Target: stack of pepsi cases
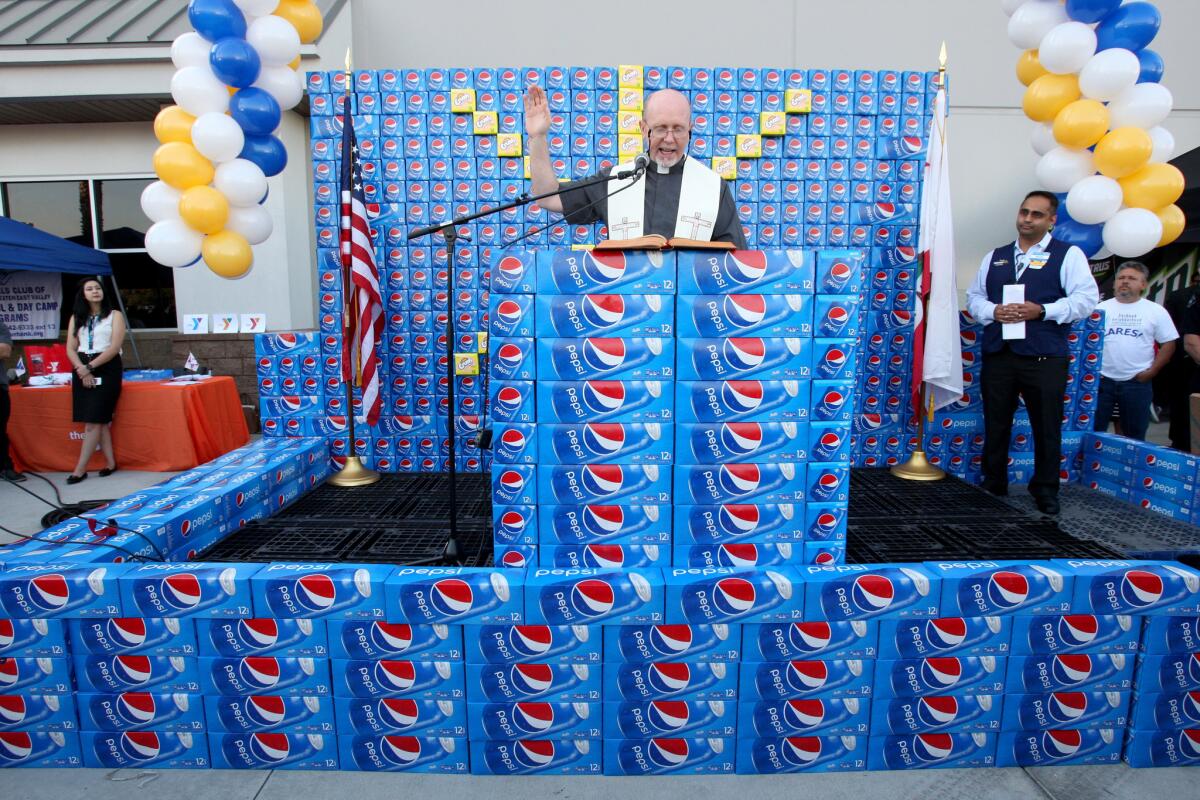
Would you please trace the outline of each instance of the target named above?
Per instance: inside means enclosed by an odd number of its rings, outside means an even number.
[[[493,267],[490,345],[494,369],[489,395],[494,422],[493,472],[497,563],[518,566],[528,563],[553,568],[662,566],[669,563],[671,538],[670,492],[674,418],[675,254],[655,252],[603,252],[557,249],[508,251]],[[510,484],[519,480],[529,486],[525,503],[515,503]],[[517,368],[507,354],[529,353],[530,370]],[[497,367],[507,374],[497,381]]]
[[[326,441],[313,437],[286,439],[264,437],[166,480],[44,529],[35,540],[21,541],[0,547],[0,563],[43,562],[74,564],[121,562],[128,559],[187,560],[248,522],[272,515],[317,485],[329,472]]]
[[[1139,767],[1200,764],[1200,636],[1198,630],[1200,615],[1190,611],[1186,615],[1166,614],[1146,617],[1136,669],[1137,690],[1133,697],[1130,725],[1125,743],[1124,759],[1130,766]]]
[[[843,561],[850,458],[850,422],[854,407],[858,294],[865,253],[855,250],[681,251],[679,254],[676,462],[675,565],[683,567],[734,566]],[[738,486],[759,481],[760,474],[773,489],[767,493],[739,492]]]
[[[0,766],[63,767],[83,765],[82,752],[80,748],[77,704],[71,672],[69,624],[83,621],[41,617],[31,618],[10,607],[18,598],[6,596],[0,604],[0,693]],[[40,570],[31,577],[40,585],[50,583],[45,576],[53,572]],[[38,598],[31,595],[26,602],[35,602]]]
[[[419,311],[439,324],[419,331],[386,332],[376,351],[380,359],[380,416],[374,425],[365,424],[361,389],[355,387],[348,399],[342,373],[342,334],[332,331],[261,334],[256,337],[261,418],[264,436],[318,436],[327,440],[334,467],[340,467],[348,455],[355,454],[368,466],[383,472],[436,472],[448,468],[448,358],[444,322],[445,291],[385,293],[385,297],[427,305]],[[487,457],[478,447],[477,435],[482,403],[482,377],[470,375],[456,377],[457,467],[466,472],[481,472]],[[341,293],[325,289],[324,282],[336,283],[340,278],[335,266],[322,271],[321,303],[340,304]],[[479,334],[459,329],[455,352],[477,352],[480,340]],[[348,415],[355,415],[354,438],[349,435]],[[324,313],[340,325],[341,313],[332,310]]]
[[[406,241],[407,230],[519,197],[527,190],[522,93],[534,84],[544,87],[552,115],[548,140],[552,168],[559,179],[580,178],[633,158],[643,147],[637,124],[646,95],[666,87],[686,92],[693,102],[693,129],[688,154],[715,167],[730,183],[737,213],[750,249],[858,247],[869,253],[874,281],[837,291],[861,296],[857,313],[864,331],[885,325],[906,345],[915,305],[917,206],[934,96],[943,83],[936,73],[877,70],[799,69],[628,65],[591,67],[568,66],[395,69],[307,73],[312,116],[313,215],[319,258],[321,382],[326,386],[323,428],[332,428],[337,460],[351,451],[383,471],[439,471],[447,467],[448,449],[408,454],[399,434],[382,429],[349,443],[344,435],[345,395],[336,362],[341,349],[342,285],[338,242],[340,138],[347,119],[354,121],[368,215],[385,305],[386,333],[378,347],[384,368],[384,414],[419,418],[447,412],[442,378],[450,352],[464,352],[463,342],[447,343],[441,333],[445,317],[452,315],[459,331],[487,331],[501,248],[517,244],[541,249],[575,247],[610,238],[604,223],[574,225],[535,204],[465,225],[455,253],[454,296],[450,297],[449,252],[436,240]],[[859,393],[851,408],[855,413],[903,414],[908,386],[909,347],[901,346],[894,362],[871,375],[876,389]],[[489,453],[475,447],[474,427],[467,421],[456,455],[462,470],[489,469]],[[472,418],[486,399],[480,380],[459,376],[457,412]]]
[[[1197,485],[1200,481],[1200,457],[1159,445],[1107,433],[1090,433],[1085,435],[1082,451],[1082,483],[1101,493],[1182,522],[1200,525],[1200,504],[1197,500]]]

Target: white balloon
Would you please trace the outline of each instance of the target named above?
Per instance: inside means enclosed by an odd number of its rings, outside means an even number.
[[[212,186],[224,194],[231,206],[238,207],[256,206],[267,191],[267,180],[261,168],[249,160],[238,158],[216,165]]]
[[[275,11],[279,4],[279,0],[234,0],[235,5],[239,7],[248,17],[254,17],[268,15]]]
[[[1070,188],[1066,201],[1066,207],[1070,217],[1082,224],[1090,225],[1104,223],[1120,210],[1123,199],[1123,192],[1119,183],[1114,179],[1101,175],[1093,175],[1080,180]]]
[[[177,69],[192,66],[203,66],[208,65],[212,44],[192,30],[178,36],[173,42],[171,48],[171,59]]]
[[[1142,83],[1130,87],[1119,94],[1109,103],[1110,129],[1131,126],[1149,129],[1159,125],[1169,114],[1173,105],[1173,98],[1170,90],[1158,83]]]
[[[1033,148],[1038,155],[1042,156],[1059,146],[1059,145],[1053,134],[1053,123],[1039,123],[1034,126],[1032,133],[1032,144]]]
[[[171,219],[154,223],[147,231],[145,237],[145,247],[151,258],[161,265],[175,268],[190,266],[200,260],[203,235],[191,229],[180,219]]]
[[[292,108],[302,100],[304,89],[304,81],[296,72],[285,66],[270,66],[264,65],[257,79],[253,85],[266,91],[276,99],[283,111]]]
[[[1028,2],[1017,8],[1008,21],[1008,35],[1013,44],[1024,50],[1037,48],[1045,35],[1056,26],[1069,21],[1065,8],[1057,2]]]
[[[1104,226],[1103,235],[1104,245],[1114,254],[1123,258],[1133,258],[1146,254],[1155,247],[1162,236],[1163,231],[1162,224],[1157,215],[1148,210],[1139,208],[1127,208],[1117,212]]]
[[[231,230],[242,235],[253,246],[266,240],[271,235],[273,228],[273,223],[269,213],[261,206],[231,207],[225,229]]]
[[[1114,48],[1098,52],[1080,69],[1079,82],[1081,92],[1084,97],[1104,101],[1108,101],[1136,83],[1141,67],[1137,56],[1127,49]]]
[[[171,93],[176,103],[186,111],[196,117],[212,112],[223,114],[228,108],[230,96],[226,87],[212,72],[208,66],[189,66],[178,70],[171,79]]]
[[[264,66],[285,66],[299,55],[301,43],[296,28],[282,17],[269,15],[253,20],[247,28],[246,40],[257,52]]]
[[[141,208],[148,218],[154,222],[180,218],[178,207],[181,196],[181,192],[162,181],[153,181],[144,189],[140,199]]]
[[[1097,37],[1092,27],[1080,22],[1071,21],[1056,26],[1043,37],[1038,48],[1038,58],[1042,66],[1050,72],[1057,74],[1072,74],[1082,69],[1095,54],[1097,43]]]
[[[1037,178],[1043,187],[1054,193],[1068,192],[1076,183],[1096,173],[1091,151],[1063,147],[1059,146],[1045,154],[1038,162],[1035,172]]]
[[[221,163],[235,159],[241,152],[245,143],[244,133],[238,123],[226,114],[211,112],[198,116],[191,129],[192,143],[201,154],[215,163]]]
[[[1148,131],[1153,143],[1153,148],[1150,163],[1165,163],[1173,157],[1176,147],[1175,137],[1167,129],[1161,126],[1155,126]]]

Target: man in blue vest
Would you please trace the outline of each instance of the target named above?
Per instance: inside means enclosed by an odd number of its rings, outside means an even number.
[[[1028,488],[1041,512],[1058,514],[1059,471],[1061,454],[1061,428],[1069,358],[1067,335],[1070,323],[1088,317],[1099,301],[1099,292],[1083,250],[1052,238],[1050,232],[1056,220],[1058,200],[1051,192],[1035,191],[1026,195],[1017,214],[1017,241],[997,247],[983,258],[978,275],[967,294],[968,310],[984,327],[981,389],[984,409],[985,437],[983,487],[997,496],[1007,494],[1009,445],[1019,398],[1024,400],[1032,428],[1035,452],[1035,471]],[[1011,300],[1005,303],[1006,286]]]

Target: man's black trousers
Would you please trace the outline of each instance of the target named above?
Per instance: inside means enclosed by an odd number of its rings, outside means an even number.
[[[1007,490],[1008,459],[1014,418],[1019,398],[1023,397],[1032,428],[1035,458],[1034,476],[1029,484],[1029,492],[1037,498],[1056,498],[1059,488],[1062,419],[1069,361],[1066,356],[1026,356],[1015,353],[1006,345],[1001,351],[984,355],[981,385],[984,410],[985,440],[983,467],[984,486],[990,491],[1002,492]]]

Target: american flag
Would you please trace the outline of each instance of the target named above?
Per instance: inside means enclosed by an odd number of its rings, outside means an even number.
[[[380,379],[380,361],[375,350],[383,331],[382,299],[363,193],[361,172],[357,156],[358,151],[351,115],[346,113],[341,152],[341,215],[340,232],[341,260],[344,277],[345,308],[343,346],[343,379],[348,382],[353,380],[362,390],[362,408],[368,425],[375,425],[381,412]]]

